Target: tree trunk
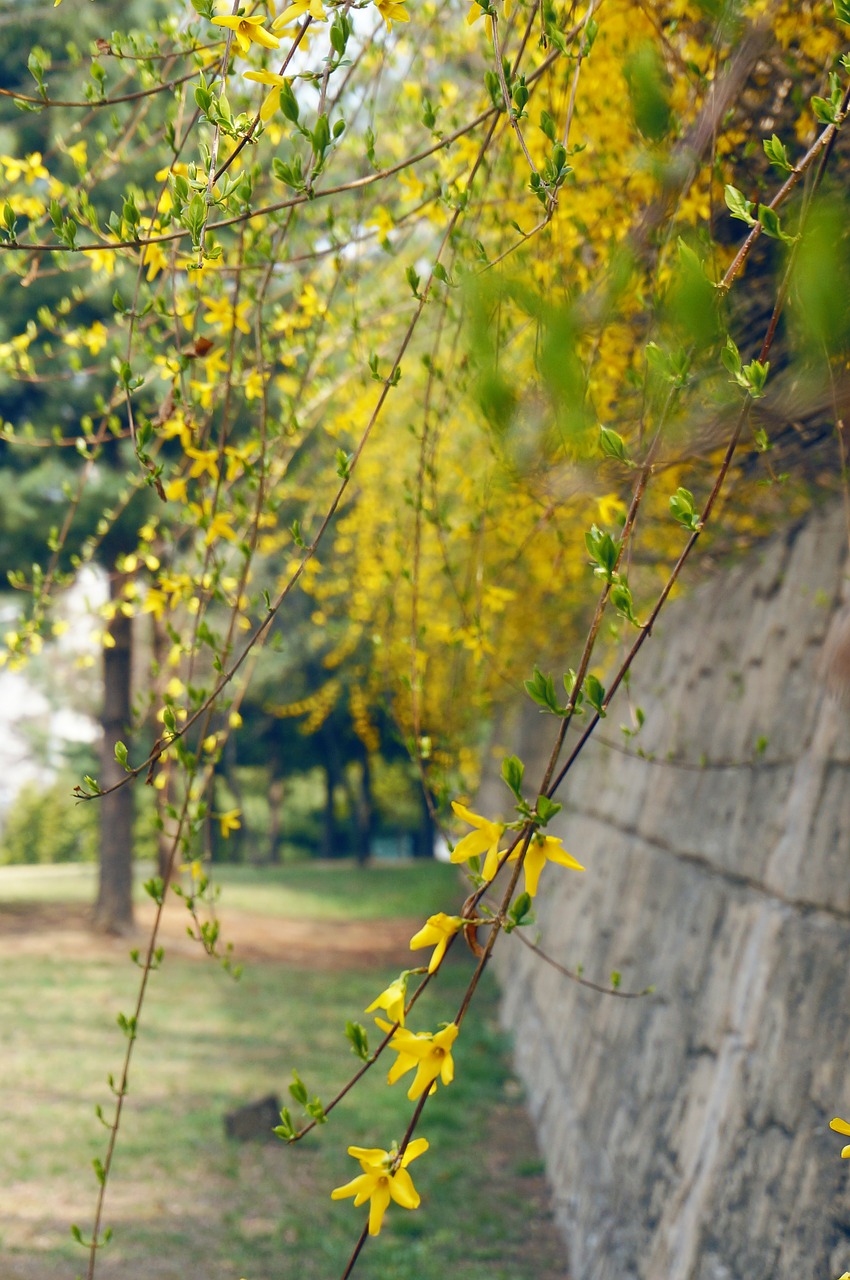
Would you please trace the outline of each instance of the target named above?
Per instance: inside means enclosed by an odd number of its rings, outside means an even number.
[[[339,756],[333,731],[324,726],[320,731],[322,748],[322,765],[325,773],[326,787],[320,853],[321,857],[327,859],[339,857],[341,852],[335,813],[335,791],[341,777]]]
[[[133,794],[131,785],[127,784],[98,800],[100,820],[100,853],[99,886],[94,915],[95,927],[104,932],[120,934],[129,930],[133,922],[132,889],[132,856]],[[126,777],[124,770],[115,758],[115,743],[122,740],[126,745],[131,714],[132,620],[118,609],[109,625],[107,635],[110,642],[103,649],[103,692],[101,760],[99,781],[101,788],[108,789]],[[118,602],[123,579],[114,571],[110,576],[110,600]]]
[[[421,817],[420,824],[415,836],[414,845],[414,858],[434,858],[434,838],[435,830],[433,816],[424,788],[421,788]]]
[[[174,870],[175,856],[175,841],[173,833],[168,834],[173,824],[168,815],[168,809],[174,802],[170,768],[160,762],[162,786],[155,790],[157,814],[162,824],[157,836],[157,871],[167,891]],[[159,698],[153,705],[152,710],[154,716],[162,703],[169,641],[166,629],[161,617],[154,614],[152,618],[152,654]],[[163,732],[163,726],[154,718],[151,726],[155,738]]]
[[[368,752],[364,749],[361,762],[361,776],[355,805],[357,848],[356,855],[359,866],[366,865],[371,855],[374,811],[372,798],[370,761]]]
[[[334,810],[334,795],[337,778],[331,762],[326,759],[324,763],[325,779],[326,784],[320,852],[322,858],[329,859],[337,856],[338,846],[335,815]]]
[[[282,817],[282,811],[285,794],[285,782],[283,777],[278,771],[278,763],[275,759],[270,765],[269,802],[269,828],[267,854],[266,862],[271,865],[279,865],[281,861]]]

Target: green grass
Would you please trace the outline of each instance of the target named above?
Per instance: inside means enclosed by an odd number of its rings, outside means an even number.
[[[386,1086],[386,1065],[378,1065],[320,1129],[296,1146],[233,1143],[223,1136],[224,1113],[273,1091],[284,1101],[293,1067],[326,1102],[357,1065],[343,1033],[347,1018],[371,1022],[361,1011],[395,974],[379,971],[316,972],[271,963],[249,966],[236,983],[212,963],[166,955],[162,969],[152,977],[105,1214],[116,1235],[99,1260],[99,1280],[332,1280],[341,1273],[366,1214],[349,1200],[331,1203],[329,1191],[360,1172],[345,1150],[348,1144],[385,1147],[403,1134],[411,1109],[403,1083]],[[0,1251],[13,1275],[63,1280],[85,1270],[85,1256],[69,1235],[72,1221],[87,1231],[97,1191],[91,1161],[104,1153],[106,1134],[93,1113],[99,1103],[109,1115],[108,1073],[119,1071],[123,1042],[115,1017],[130,1010],[139,973],[127,959],[0,956],[0,1023],[5,1027],[0,1111],[6,1190],[0,1200]],[[487,982],[455,1047],[456,1080],[429,1100],[420,1130],[433,1147],[410,1168],[424,1203],[414,1214],[392,1205],[380,1239],[369,1242],[355,1273],[364,1280],[443,1280],[517,1280],[542,1274],[539,1239],[532,1264],[523,1260],[531,1213],[514,1170],[535,1152],[516,1148],[511,1123],[517,1104],[496,1016],[494,988]],[[247,907],[314,903],[327,914],[349,904],[363,871],[300,867],[274,872],[225,870],[227,901],[240,891]],[[446,888],[446,868],[411,866],[365,872],[372,887],[357,902],[364,918],[398,913],[420,917],[439,904],[434,887]],[[453,1018],[472,967],[470,956],[450,963],[410,1017],[414,1031]],[[504,1167],[488,1172],[487,1146],[497,1115],[503,1128]],[[549,1274],[564,1274],[555,1244]],[[56,876],[54,886],[79,883]]]
[[[349,861],[338,863],[307,863],[281,868],[258,868],[224,865],[215,869],[216,881],[220,883],[227,903],[234,907],[287,917],[304,917],[318,920],[371,919],[426,916],[449,905],[454,908],[462,898],[461,881],[456,867],[431,861],[361,867]]]
[[[274,916],[320,920],[373,919],[426,915],[457,904],[463,894],[457,868],[434,861],[375,865],[361,868],[348,859],[337,862],[308,862],[274,869],[224,864],[213,867],[214,883],[221,885],[226,905]],[[95,896],[97,868],[90,864],[64,864],[52,866],[0,866],[0,902],[91,902]],[[152,874],[152,868],[145,863],[136,869],[136,896],[140,901],[144,896],[141,883]]]
[[[94,864],[66,863],[48,866],[22,865],[0,866],[0,903],[32,902],[37,903],[52,902],[87,903],[93,901],[96,892],[97,868]]]

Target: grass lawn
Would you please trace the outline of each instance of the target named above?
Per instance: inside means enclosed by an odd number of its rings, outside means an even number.
[[[360,868],[351,859],[337,862],[308,862],[276,868],[221,864],[214,867],[214,881],[222,886],[227,906],[289,918],[303,917],[316,920],[371,919],[425,915],[459,902],[463,895],[456,867],[436,862],[386,863]],[[92,902],[96,893],[97,869],[94,864],[63,864],[51,866],[0,866],[0,902]],[[141,863],[136,873],[136,899],[144,900],[143,881],[153,874],[153,867]]]
[[[361,1011],[396,973],[362,968],[319,973],[277,963],[250,964],[236,983],[214,963],[169,954],[153,977],[105,1214],[116,1235],[101,1256],[97,1274],[103,1280],[331,1280],[340,1275],[366,1214],[349,1200],[331,1203],[329,1191],[360,1172],[346,1145],[385,1146],[402,1135],[411,1109],[404,1080],[390,1089],[380,1063],[318,1131],[296,1146],[228,1141],[221,1124],[226,1110],[274,1092],[284,1101],[293,1066],[311,1091],[327,1099],[357,1065],[343,1033],[346,1018],[372,1023]],[[108,1072],[118,1073],[123,1044],[115,1016],[130,1011],[138,973],[126,956],[50,955],[0,954],[0,1023],[4,1028],[0,1130],[3,1134],[4,1193],[0,1197],[0,1270],[3,1280],[68,1280],[85,1270],[86,1257],[69,1235],[72,1221],[87,1230],[97,1191],[91,1161],[104,1153],[106,1134],[93,1113],[99,1103],[109,1115]],[[423,1204],[416,1213],[391,1205],[381,1237],[367,1245],[355,1274],[365,1279],[548,1280],[565,1276],[564,1254],[545,1215],[542,1181],[496,1020],[495,990],[487,984],[456,1045],[456,1081],[429,1101],[420,1130],[433,1148],[410,1167]],[[369,869],[300,866],[271,871],[224,869],[225,901],[248,911],[309,915],[321,922],[354,913],[367,920],[400,915],[420,917],[458,900],[454,869],[430,864]],[[0,874],[0,900],[79,900],[84,868],[4,868]],[[414,1031],[453,1018],[472,964],[463,953],[410,1015]]]

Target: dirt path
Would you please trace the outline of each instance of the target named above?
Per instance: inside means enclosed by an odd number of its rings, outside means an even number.
[[[219,913],[222,943],[232,943],[238,959],[298,963],[325,970],[348,969],[364,964],[410,960],[409,940],[422,924],[416,917],[374,921],[333,921],[319,923],[303,919],[291,920],[227,907]],[[91,908],[82,905],[13,903],[0,905],[0,954],[71,956],[77,958],[124,957],[130,948],[143,949],[148,941],[156,910],[151,902],[137,907],[134,931],[122,936],[98,935],[91,930]],[[159,939],[172,954],[203,959],[202,947],[185,932],[191,920],[184,905],[176,901],[165,906]]]

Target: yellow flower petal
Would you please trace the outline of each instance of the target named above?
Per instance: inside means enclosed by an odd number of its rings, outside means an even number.
[[[400,1168],[390,1180],[389,1191],[392,1199],[403,1207],[409,1209],[416,1209],[420,1203],[420,1198],[414,1187],[410,1174],[404,1168]]]
[[[385,1213],[390,1201],[391,1190],[390,1192],[391,1180],[387,1175],[380,1179],[371,1196],[369,1218],[369,1235],[374,1236],[379,1234]]]

